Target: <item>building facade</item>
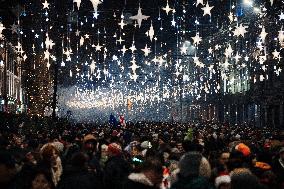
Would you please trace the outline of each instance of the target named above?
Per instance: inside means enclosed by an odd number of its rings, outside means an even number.
[[[4,112],[13,113],[21,113],[26,111],[25,98],[25,93],[22,86],[22,72],[21,67],[22,59],[17,53],[16,49],[9,43],[4,39],[0,41],[0,103],[0,111]]]

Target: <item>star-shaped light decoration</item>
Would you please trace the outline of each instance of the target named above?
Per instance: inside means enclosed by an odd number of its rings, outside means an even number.
[[[20,42],[18,42],[16,47],[15,45],[16,50],[19,52],[22,48],[22,46]]]
[[[260,35],[260,37],[262,40],[262,42],[265,42],[265,39],[268,33],[266,32],[264,27],[262,27],[262,31]]]
[[[134,42],[133,42],[131,47],[129,48],[132,52],[133,54],[135,50],[136,51],[137,50],[135,46]]]
[[[85,39],[89,39],[89,34],[86,34],[84,35]]]
[[[203,16],[208,15],[212,16],[211,15],[211,9],[215,8],[213,7],[215,6],[210,7],[208,1],[206,5],[206,6],[202,8],[200,8],[204,11]]]
[[[196,66],[202,68],[204,67],[204,64],[203,63],[199,61],[199,57],[198,57],[195,55],[196,56],[192,57]]]
[[[230,21],[230,23],[234,21],[234,16],[232,12],[231,11],[228,17]]]
[[[199,45],[202,40],[203,39],[199,36],[199,32],[198,34],[197,32],[195,37],[191,37],[193,40],[193,44]]]
[[[204,0],[197,0],[196,4],[196,8],[199,4],[204,5]]]
[[[181,52],[181,54],[186,54],[187,52],[188,47],[185,46],[185,43],[181,48],[180,46]]]
[[[142,20],[146,20],[150,17],[148,16],[146,16],[142,14],[142,10],[139,4],[139,7],[137,15],[133,16],[132,16],[129,18],[133,20],[137,20],[137,21],[140,29],[142,21]]]
[[[173,9],[169,7],[168,0],[167,1],[167,3],[166,7],[161,8],[165,11],[166,11],[167,16],[170,11],[173,11]]]
[[[97,12],[98,9],[98,5],[102,3],[100,0],[90,0],[93,6],[94,12]]]
[[[230,44],[228,44],[230,45],[226,48],[225,53],[224,53],[227,58],[231,57],[231,56],[233,52],[233,50]]]
[[[123,48],[121,50],[123,54],[123,57],[124,55],[127,50],[125,47],[125,45],[123,45]]]
[[[105,68],[103,69],[103,73],[106,77],[107,76],[109,75],[109,71]]]
[[[278,59],[278,58],[280,54],[280,52],[275,49],[273,53],[272,51],[273,57],[273,59]]]
[[[79,36],[80,35],[80,31],[78,29],[75,33],[76,36]]]
[[[126,40],[123,40],[120,35],[120,38],[117,40],[116,41],[120,43],[120,46],[122,42]]]
[[[237,63],[238,63],[240,58],[242,58],[239,54],[238,52],[237,52],[234,58],[236,62]]]
[[[46,36],[45,45],[47,49],[52,49],[55,44],[49,37],[47,33]]]
[[[101,79],[101,74],[100,73],[96,76],[97,80],[99,80]]]
[[[73,0],[73,3],[76,3],[78,10],[79,10],[81,2],[81,0]]]
[[[149,31],[148,30],[147,34],[152,42],[155,32],[152,24],[152,21],[151,24]]]
[[[180,74],[181,76],[181,74],[178,69],[177,69],[175,73],[173,74],[177,76],[175,77],[179,77]]]
[[[284,14],[281,10],[281,14],[279,16],[279,20],[284,20]]]
[[[144,49],[140,49],[144,52],[145,57],[147,57],[151,51],[150,52],[150,48],[147,47],[147,43]]]
[[[261,55],[263,56],[259,56],[259,63],[262,65],[267,59],[266,55]]]
[[[213,53],[213,49],[211,47],[208,49],[208,53],[211,54]]]
[[[139,76],[139,74],[138,76],[135,72],[134,74],[130,75],[130,78],[136,82]]]
[[[133,64],[128,68],[131,68],[134,74],[136,71],[136,69],[140,68],[141,67],[137,65],[135,59],[133,58],[131,62]]]
[[[275,69],[275,73],[277,74],[278,77],[280,74],[280,72],[282,72],[282,69],[280,67],[276,70]]]
[[[121,21],[118,25],[119,25],[122,30],[126,24],[127,25],[122,18]]]
[[[46,51],[44,53],[44,60],[49,60],[50,54],[47,48]]]
[[[97,51],[101,51],[102,45],[101,47],[99,43],[95,46],[96,50]]]
[[[93,14],[93,18],[99,19],[98,18],[99,15],[98,12],[94,12]]]
[[[238,36],[237,37],[241,35],[243,38],[244,36],[244,34],[247,33],[246,28],[248,28],[248,26],[244,26],[241,24],[235,28],[234,32],[234,36]]]
[[[47,8],[48,10],[49,8],[49,2],[48,4],[47,0],[44,1],[46,2],[42,3],[43,5],[43,9]]]
[[[12,32],[12,34],[17,33],[18,33],[19,29],[19,25],[17,25],[14,23],[11,27],[11,29],[10,29]]]

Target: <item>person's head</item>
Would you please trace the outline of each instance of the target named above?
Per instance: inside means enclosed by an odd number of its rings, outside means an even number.
[[[143,164],[141,168],[141,172],[145,174],[145,175],[154,185],[159,186],[161,184],[163,177],[163,169],[161,161],[160,162],[159,158],[151,157],[149,158],[147,158],[145,162]]]
[[[48,144],[42,148],[41,155],[43,160],[51,163],[55,164],[57,159],[59,155],[59,152],[56,147],[50,144]]]
[[[260,187],[260,183],[258,179],[255,175],[253,175],[249,169],[243,168],[238,168],[234,170],[230,173],[231,179],[231,189],[240,189],[238,188],[245,189],[257,189]]]
[[[178,142],[176,146],[178,150],[182,153],[184,152],[184,151],[183,147],[182,142]]]
[[[203,157],[201,153],[197,152],[188,152],[182,156],[179,162],[179,170],[180,168],[179,176],[182,177],[186,178],[187,177],[196,177],[200,176],[209,178],[211,175],[211,167],[208,161],[205,157]]]
[[[97,141],[95,137],[91,134],[87,134],[84,138],[83,140],[84,144],[84,149],[88,151],[92,151],[96,150]]]
[[[223,165],[224,165],[228,162],[230,155],[230,153],[228,152],[222,152],[219,158],[219,163]]]
[[[118,156],[122,155],[122,149],[120,145],[116,143],[113,143],[109,144],[107,149],[108,155],[108,156],[112,157],[114,156]]]
[[[50,174],[47,172],[43,170],[36,170],[36,171],[32,179],[31,185],[31,189],[54,189],[55,187]]]
[[[140,146],[141,145],[134,145],[132,146],[131,147],[131,156],[134,157],[140,155],[141,155],[142,149]]]
[[[9,182],[13,179],[16,174],[16,163],[14,159],[10,153],[6,151],[2,151],[1,153],[0,151],[0,183],[4,183]]]
[[[71,165],[75,167],[81,167],[79,168],[86,167],[87,167],[87,161],[89,160],[88,157],[89,159],[88,155],[82,152],[78,152],[74,154],[73,155],[71,158]]]

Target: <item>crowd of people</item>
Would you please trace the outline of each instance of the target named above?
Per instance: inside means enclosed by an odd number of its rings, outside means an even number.
[[[224,123],[216,123],[211,121],[188,124],[170,123],[158,123],[140,122],[123,126],[74,124],[70,124],[65,120],[60,120],[56,122],[39,120],[32,121],[26,118],[10,122],[6,119],[0,123],[0,188],[17,189],[122,189],[220,189],[273,189],[284,188],[284,133],[280,130],[276,130],[272,128],[259,128],[252,125],[231,125]]]

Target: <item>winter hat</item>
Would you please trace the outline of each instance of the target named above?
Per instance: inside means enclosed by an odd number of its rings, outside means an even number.
[[[271,168],[272,167],[268,164],[264,162],[256,162],[254,166],[256,168],[258,168],[262,170],[270,170]]]
[[[141,148],[146,149],[153,147],[152,146],[151,142],[147,141],[145,141],[141,143]]]
[[[111,136],[115,137],[118,136],[119,132],[117,130],[113,130]]]
[[[246,145],[243,143],[239,143],[241,144],[236,145],[235,149],[240,152],[245,156],[249,156],[251,153],[250,148]]]
[[[235,134],[235,139],[238,140],[240,140],[241,137],[238,133],[236,136]]]
[[[231,183],[231,177],[229,175],[225,174],[221,174],[220,176],[216,177],[215,182],[215,187],[217,188],[222,184],[227,184]]]
[[[64,148],[64,146],[61,142],[57,141],[50,144],[54,145],[52,146],[56,146],[55,147],[61,154],[63,152]]]
[[[108,150],[108,146],[106,144],[102,144],[101,146],[101,150]]]
[[[90,134],[89,134],[85,135],[85,136],[83,140],[85,144],[87,141],[96,141],[96,137],[95,139],[94,135]]]
[[[152,135],[153,139],[158,139],[158,134],[155,133]]]
[[[201,176],[206,177],[210,177],[211,173],[211,169],[210,165],[208,161],[205,157],[203,157],[201,153],[197,152],[189,152],[185,154],[180,158],[179,165],[178,165],[180,170],[179,173],[179,175],[185,178],[186,177],[196,177]]]
[[[108,153],[114,156],[117,156],[121,154],[122,153],[122,149],[120,145],[116,143],[112,143],[108,145]]]

